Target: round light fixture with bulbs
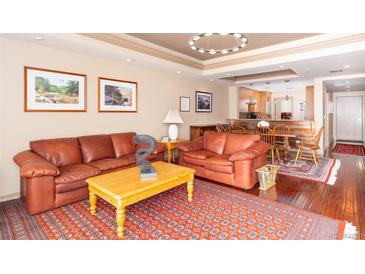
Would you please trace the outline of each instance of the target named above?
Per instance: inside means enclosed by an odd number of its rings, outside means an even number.
[[[213,55],[218,54],[226,54],[232,52],[236,52],[243,48],[247,45],[248,41],[247,37],[239,33],[202,33],[195,35],[190,39],[188,43],[191,48],[192,49],[201,53],[208,53]],[[230,37],[231,42],[232,40],[232,45],[226,48],[213,48],[203,47],[203,46],[199,44],[199,42],[205,39],[210,39],[214,37],[220,37],[218,38],[226,37]]]

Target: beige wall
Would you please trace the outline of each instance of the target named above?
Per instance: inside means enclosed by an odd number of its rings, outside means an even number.
[[[208,81],[188,79],[174,73],[170,74],[156,70],[140,67],[135,64],[131,64],[78,54],[71,52],[8,39],[0,38],[0,110],[1,114],[0,159],[0,197],[19,192],[19,178],[17,166],[13,163],[12,158],[17,152],[28,148],[29,141],[44,138],[50,138],[114,132],[132,131],[149,134],[157,138],[167,134],[167,125],[162,124],[163,119],[169,109],[179,109],[179,96],[191,96],[191,111],[187,113],[180,113],[185,124],[179,125],[180,137],[189,138],[189,125],[193,124],[222,122],[229,116],[229,105],[228,88],[216,85]],[[87,74],[88,78],[87,83],[88,88],[87,97],[88,112],[84,113],[24,113],[23,108],[23,65]],[[139,113],[97,113],[97,76],[135,81],[139,83],[138,104]],[[195,90],[213,92],[213,113],[195,113]]]
[[[239,88],[235,86],[231,86],[230,88],[229,86],[229,119],[238,119],[239,117]]]

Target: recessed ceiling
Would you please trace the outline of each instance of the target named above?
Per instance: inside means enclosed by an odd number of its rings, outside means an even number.
[[[280,80],[262,81],[252,83],[240,85],[242,87],[248,88],[259,91],[268,91],[276,93],[277,92],[286,92],[289,94],[293,91],[304,90],[306,86],[313,85],[313,80],[309,79],[278,79]]]
[[[191,49],[188,43],[191,37],[197,33],[131,33],[127,34],[146,41],[195,58],[202,60],[208,60],[223,56],[221,55],[212,55],[208,53],[200,53]],[[305,38],[316,35],[315,33],[241,33],[246,36],[248,40],[247,46],[236,52],[227,53],[226,55],[235,54],[241,52],[270,46],[283,43]],[[221,48],[224,48],[229,41],[225,41],[225,39],[216,39],[211,41],[205,39],[206,46]],[[226,39],[231,39],[227,35]]]
[[[273,71],[258,73],[241,75],[237,75],[233,77],[225,77],[222,79],[227,79],[235,81],[236,83],[241,82],[251,82],[258,79],[262,79],[289,78],[296,77],[298,76],[294,71],[290,69],[285,69],[287,70],[281,70]]]
[[[333,92],[339,92],[358,91],[365,91],[365,78],[355,78],[351,79],[342,79],[326,81],[327,89],[328,91]]]

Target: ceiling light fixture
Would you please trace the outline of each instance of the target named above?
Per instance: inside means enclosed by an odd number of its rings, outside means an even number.
[[[240,48],[244,48],[247,45],[248,41],[247,37],[239,33],[201,33],[194,36],[190,39],[188,43],[191,48],[191,49],[196,50],[201,53],[218,54],[226,54],[230,52],[235,52],[239,50]],[[196,42],[200,39],[210,39],[214,37],[215,36],[225,36],[223,37],[231,36],[235,42],[233,46],[229,48],[218,49],[210,48],[204,48],[198,44],[202,44]]]
[[[40,41],[44,40],[44,38],[40,36],[35,36],[34,38],[35,40]]]
[[[284,65],[280,65],[279,68],[284,68]]]
[[[178,74],[181,74],[181,71],[179,70],[175,72]]]
[[[133,60],[129,58],[128,59],[127,57],[126,62],[131,63]]]
[[[350,68],[350,66],[349,65],[345,65],[344,68]]]

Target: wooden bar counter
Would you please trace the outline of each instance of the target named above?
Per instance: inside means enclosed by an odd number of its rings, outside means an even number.
[[[266,121],[270,124],[270,128],[272,128],[278,124],[284,124],[288,125],[292,133],[298,136],[302,137],[313,136],[313,135],[315,131],[315,123],[314,121],[306,120],[289,120],[267,119],[228,119],[229,123],[237,123],[244,126],[248,131],[253,130],[254,130],[258,123],[258,122],[262,121]]]
[[[229,123],[237,123],[245,127],[248,134],[254,134],[255,128],[260,121],[266,121],[270,124],[270,128],[274,127],[278,124],[286,124],[290,128],[291,134],[295,135],[298,137],[302,137],[309,138],[315,136],[315,122],[310,120],[288,120],[268,119],[228,119]],[[295,138],[290,138],[290,141],[292,148],[295,144]]]
[[[230,124],[237,123],[245,127],[248,134],[254,134],[255,128],[260,121],[265,121],[269,122],[271,128],[278,124],[284,124],[288,125],[290,129],[292,134],[296,135],[298,137],[313,137],[315,133],[315,122],[310,120],[286,120],[264,119],[227,119]],[[191,141],[203,135],[205,131],[216,131],[216,124],[203,124],[199,125],[190,125],[190,139]],[[295,142],[293,137],[291,142]]]

